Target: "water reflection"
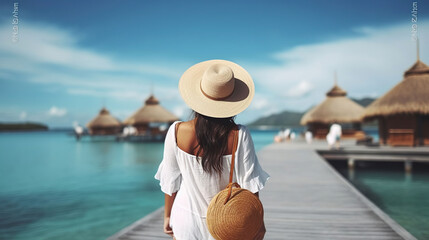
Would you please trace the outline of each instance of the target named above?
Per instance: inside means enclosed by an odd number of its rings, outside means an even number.
[[[101,142],[97,142],[87,143],[91,145],[89,150],[91,154],[90,155],[91,157],[87,159],[93,162],[97,165],[99,169],[106,170],[110,168],[111,164],[111,162],[114,158],[116,154],[113,153],[113,150],[115,142],[103,142],[99,141]]]
[[[365,165],[359,164],[359,166],[353,170],[348,169],[347,164],[338,164],[331,160],[331,164],[362,193],[418,239],[429,239],[429,209],[429,168],[425,165],[419,164],[415,164],[412,172],[405,172],[403,164],[396,164],[388,166],[386,163],[373,165]]]
[[[123,160],[125,164],[131,165],[135,164],[138,165],[145,164],[152,165],[159,164],[162,158],[163,143],[141,143],[127,142],[122,144],[124,149],[123,154]]]
[[[347,175],[349,180],[352,181],[355,179],[355,172],[354,168],[348,168],[348,175]]]
[[[404,177],[405,175],[404,181],[406,185],[410,184],[413,180],[413,176],[412,172],[405,172],[405,173]]]

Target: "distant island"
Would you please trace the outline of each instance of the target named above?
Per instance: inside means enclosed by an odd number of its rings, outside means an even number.
[[[248,124],[248,126],[253,127],[267,126],[272,127],[279,127],[290,126],[288,127],[300,126],[300,120],[304,113],[300,112],[290,111],[283,111],[283,112],[272,114],[268,116],[262,117]]]
[[[296,127],[301,126],[300,121],[302,117],[309,109],[306,112],[290,111],[287,110],[279,113],[272,114],[268,116],[262,117],[248,124],[248,126],[253,127],[259,127],[263,126],[268,127]],[[372,103],[376,99],[372,98],[354,99],[352,98],[350,99],[365,107]]]
[[[40,123],[24,122],[26,123],[0,123],[0,132],[11,131],[44,131],[48,130],[48,126],[45,125]]]

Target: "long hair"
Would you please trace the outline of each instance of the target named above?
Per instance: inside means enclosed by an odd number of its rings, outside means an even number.
[[[228,148],[228,138],[230,131],[236,128],[237,126],[234,121],[235,116],[227,118],[216,118],[210,117],[194,112],[194,116],[196,120],[195,127],[196,135],[198,144],[195,148],[199,148],[196,154],[197,158],[201,156],[201,164],[205,172],[212,173],[216,173],[220,174],[223,169],[223,164],[222,157]]]

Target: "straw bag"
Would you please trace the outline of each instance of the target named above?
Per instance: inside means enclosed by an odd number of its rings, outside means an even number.
[[[218,240],[250,240],[255,238],[263,224],[263,207],[258,197],[250,191],[243,189],[236,183],[232,183],[235,157],[238,141],[238,131],[234,131],[233,149],[231,162],[229,183],[227,187],[216,195],[211,201],[208,207],[206,219],[209,231],[214,238]]]

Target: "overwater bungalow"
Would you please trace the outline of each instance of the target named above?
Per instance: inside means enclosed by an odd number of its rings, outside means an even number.
[[[367,107],[363,115],[365,121],[377,119],[378,123],[380,144],[396,146],[408,146],[429,145],[429,67],[418,58],[414,65],[405,72],[402,81],[397,84],[390,90]]]
[[[103,107],[100,111],[99,114],[86,125],[89,131],[90,136],[91,135],[112,135],[119,134],[122,130],[122,125],[120,121],[111,115],[107,109]]]
[[[364,133],[361,129],[361,118],[364,108],[355,102],[346,97],[347,92],[341,88],[335,83],[332,89],[327,93],[324,101],[318,105],[314,107],[304,114],[300,121],[301,125],[307,125],[309,131],[313,134],[314,138],[324,139],[328,133],[331,124],[336,123],[341,124],[343,128],[342,133],[342,138],[354,138],[358,139],[366,137]]]
[[[165,135],[166,128],[161,128],[160,124],[164,124],[171,125],[175,121],[179,120],[179,118],[161,106],[159,101],[153,94],[147,99],[145,100],[145,104],[133,114],[128,118],[124,120],[123,124],[133,126],[137,131],[136,135],[145,136]]]

